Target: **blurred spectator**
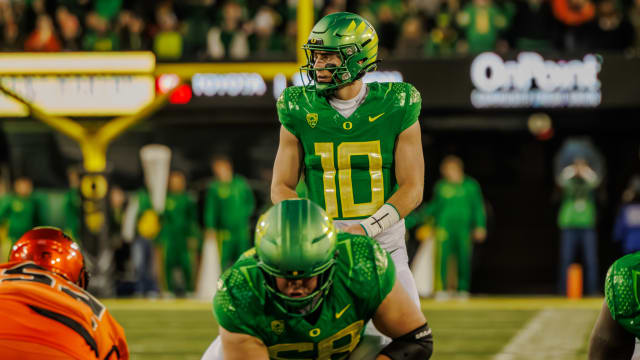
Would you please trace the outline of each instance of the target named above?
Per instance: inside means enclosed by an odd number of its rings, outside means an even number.
[[[206,57],[207,38],[207,33],[211,25],[207,12],[207,8],[203,5],[191,5],[185,10],[188,14],[183,24],[184,31],[183,52],[183,56],[188,58],[203,59]]]
[[[183,39],[178,29],[178,19],[171,6],[171,2],[162,2],[156,9],[156,20],[159,30],[155,35],[153,41],[153,49],[156,55],[159,60],[179,60],[182,56]]]
[[[95,12],[90,12],[86,18],[86,24],[88,29],[83,39],[83,49],[90,51],[115,51],[120,49],[119,44],[119,40],[116,34],[111,30],[111,25],[107,19]]]
[[[414,57],[419,56],[422,54],[425,43],[425,36],[423,31],[421,19],[417,17],[410,17],[402,24],[402,32],[397,45],[397,50],[395,54],[400,57]]]
[[[450,56],[456,53],[458,37],[458,32],[452,25],[452,14],[442,10],[436,17],[436,24],[429,34],[425,50],[425,54],[428,56]]]
[[[615,224],[613,237],[615,242],[621,242],[622,246],[622,250],[624,254],[629,254],[640,250],[640,176],[637,175],[632,178],[628,187],[623,194],[623,206],[620,211],[616,220]]]
[[[183,172],[174,170],[170,173],[165,209],[160,236],[164,252],[164,269],[168,290],[176,295],[181,296],[188,292],[194,292],[193,264],[190,250],[198,247],[199,232],[197,210],[196,204],[186,192],[186,178]]]
[[[464,165],[461,159],[455,156],[447,156],[442,161],[440,169],[443,178],[436,183],[432,200],[427,204],[416,211],[407,219],[407,227],[429,223],[433,218],[436,228],[435,233],[438,258],[436,262],[436,287],[439,291],[436,295],[437,299],[448,297],[448,292],[457,290],[460,297],[465,298],[469,295],[471,279],[471,263],[472,241],[483,242],[486,236],[486,219],[482,194],[479,184],[472,178],[464,173]],[[452,275],[453,264],[457,264],[457,288],[455,279]]]
[[[561,230],[560,263],[559,289],[561,294],[566,293],[567,270],[573,261],[579,248],[582,252],[582,261],[586,274],[585,289],[585,294],[595,294],[598,288],[598,267],[597,238],[595,229],[596,223],[596,206],[594,192],[601,182],[601,178],[583,156],[576,155],[572,163],[562,169],[558,176],[557,181],[562,191],[562,201],[558,216],[558,225]]]
[[[0,3],[0,19],[2,26],[3,33],[2,36],[3,40],[2,49],[7,50],[15,50],[24,48],[18,42],[20,33],[19,35],[18,17],[11,4],[9,1],[4,1]],[[22,7],[24,10],[24,3],[22,3]]]
[[[56,18],[60,31],[63,50],[78,51],[80,48],[79,40],[81,32],[80,24],[77,16],[69,11],[66,7],[60,6],[56,11]]]
[[[255,209],[255,201],[253,193],[245,178],[233,173],[233,164],[229,158],[219,154],[213,158],[211,164],[215,179],[209,185],[205,200],[204,221],[208,238],[217,238],[221,255],[220,263],[223,270],[231,266],[240,255],[251,247],[249,233],[249,220]]]
[[[498,7],[493,4],[491,0],[472,0],[472,2],[466,5],[457,16],[457,22],[464,32],[464,37],[470,53],[478,53],[486,51],[495,51],[498,44],[500,33],[508,27],[508,18]]]
[[[36,28],[28,37],[25,42],[25,51],[49,51],[53,52],[61,50],[61,46],[59,41],[56,36],[51,17],[47,15],[39,15],[37,21]]]
[[[208,33],[207,38],[207,53],[214,59],[230,58],[233,59],[246,59],[249,55],[249,48],[247,34],[242,28],[242,23],[246,18],[246,12],[236,0],[229,0],[223,5],[222,12],[222,18],[219,25],[211,28]]]
[[[12,245],[26,232],[36,226],[40,226],[44,225],[43,220],[46,211],[43,204],[38,195],[34,193],[32,180],[24,176],[20,176],[14,182],[14,193],[8,196],[2,203],[0,210],[0,222],[8,221],[8,236]]]
[[[516,9],[513,21],[514,26],[510,29],[510,37],[512,46],[518,50],[527,51],[549,51],[556,47],[558,42],[559,24],[552,14],[548,0],[519,0],[515,3]]]
[[[109,234],[114,250],[114,273],[116,296],[126,296],[134,294],[135,278],[135,274],[131,257],[131,242],[126,240],[123,234],[123,226],[125,215],[125,210],[128,205],[128,201],[127,196],[119,186],[112,184],[109,193],[109,207],[108,220]]]
[[[389,55],[396,45],[400,31],[399,24],[401,15],[393,11],[396,9],[401,8],[401,4],[393,4],[398,2],[396,1],[385,1],[379,5],[376,12],[378,21],[377,27],[375,25],[376,30],[379,35],[379,46],[380,56],[384,57]]]
[[[157,297],[159,295],[158,278],[159,268],[161,256],[158,235],[160,231],[160,224],[159,217],[153,209],[149,193],[146,189],[142,189],[137,192],[134,199],[134,203],[129,205],[137,208],[136,215],[136,235],[131,247],[131,255],[136,279],[134,293],[137,296]]]
[[[615,0],[601,0],[597,5],[597,30],[595,36],[597,37],[594,49],[599,50],[622,51],[632,46],[634,33],[633,27],[629,21],[622,13]]]
[[[122,49],[135,51],[146,50],[150,49],[147,37],[146,37],[143,32],[145,28],[145,23],[142,18],[132,11],[124,10],[118,15],[118,25],[119,41]]]
[[[276,33],[275,30],[277,25],[283,21],[274,9],[268,6],[262,6],[255,15],[253,22],[254,32],[252,48],[252,52],[258,56],[267,57],[275,53],[282,52],[284,45],[281,35]]]
[[[95,4],[94,9],[97,14],[104,19],[111,21],[115,19],[119,12],[121,8],[122,4],[122,0],[95,0],[93,1]]]
[[[588,50],[595,45],[594,31],[596,30],[594,21],[595,17],[595,5],[589,0],[551,0],[552,10],[554,15],[564,26],[563,36],[561,41],[563,50],[571,52],[576,52]]]
[[[64,216],[64,232],[71,235],[75,241],[82,245],[81,232],[81,227],[82,207],[81,196],[79,190],[80,180],[79,175],[80,169],[76,166],[72,166],[67,171],[69,190],[65,193],[63,202]]]

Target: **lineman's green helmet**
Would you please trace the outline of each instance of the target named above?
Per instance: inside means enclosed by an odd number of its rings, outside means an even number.
[[[292,316],[303,316],[311,313],[319,307],[331,286],[335,262],[337,233],[330,219],[321,207],[306,199],[293,199],[283,201],[270,208],[259,220],[256,227],[255,246],[258,258],[258,266],[262,269],[265,276],[265,284],[268,292],[272,297],[277,307]],[[318,285],[312,293],[303,297],[289,297],[279,291],[275,281],[275,277],[294,279],[308,278],[318,275]]]
[[[306,71],[308,78],[312,83],[312,87],[321,94],[327,94],[340,87],[348,84],[362,77],[365,73],[376,69],[378,49],[378,37],[375,30],[371,24],[359,15],[347,12],[340,12],[325,16],[315,24],[308,38],[307,43],[303,45],[307,59],[307,64],[301,67],[301,71]],[[314,51],[325,51],[338,53],[342,61],[340,65],[334,67],[314,68]],[[329,70],[332,74],[332,82],[318,82],[316,71]]]

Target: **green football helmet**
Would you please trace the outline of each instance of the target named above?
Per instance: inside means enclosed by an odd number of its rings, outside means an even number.
[[[322,95],[329,94],[339,87],[346,85],[362,77],[367,72],[375,70],[377,66],[378,38],[376,31],[370,23],[359,15],[347,12],[340,12],[325,16],[315,24],[308,38],[307,43],[303,45],[308,63],[300,68],[301,74],[305,71],[313,89]],[[340,65],[321,68],[314,68],[314,51],[337,52],[342,60]],[[317,71],[327,70],[332,73],[332,82],[317,82]]]
[[[330,219],[321,207],[306,199],[291,199],[278,203],[261,216],[256,227],[255,244],[258,260],[258,265],[263,272],[267,291],[279,309],[292,316],[304,316],[317,310],[330,289],[335,268],[337,232]],[[275,277],[291,279],[310,278],[318,275],[318,285],[312,293],[303,297],[289,297],[278,290]]]

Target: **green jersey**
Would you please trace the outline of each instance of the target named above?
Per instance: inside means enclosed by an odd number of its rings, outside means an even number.
[[[239,227],[246,227],[255,207],[255,199],[252,191],[247,181],[244,177],[235,174],[230,182],[226,182],[215,180],[209,184],[205,199],[204,214],[204,223],[206,228],[211,229],[231,229]]]
[[[394,170],[394,151],[398,135],[417,121],[421,108],[421,94],[409,83],[374,83],[367,84],[368,93],[364,101],[347,119],[330,105],[326,97],[320,96],[304,87],[288,87],[277,101],[278,118],[286,129],[296,136],[302,145],[304,153],[305,181],[310,199],[323,207],[332,219],[358,219],[367,217],[375,213],[393,193],[397,186]]]
[[[478,227],[486,228],[486,221],[482,194],[479,184],[471,177],[465,176],[461,183],[455,183],[442,179],[437,182],[435,186],[433,198],[427,206],[416,212],[416,216],[421,219],[420,223],[425,223],[428,217],[433,216],[438,226],[465,228],[467,230]]]
[[[612,264],[607,273],[605,284],[605,298],[613,319],[615,320],[628,331],[640,339],[640,297],[638,292],[640,284],[640,252],[636,252],[622,257]]]
[[[363,333],[367,321],[372,318],[379,305],[391,290],[395,281],[395,268],[391,257],[373,239],[363,236],[341,233],[338,237],[337,249],[339,254],[331,288],[319,309],[315,323],[310,323],[308,318],[292,317],[283,312],[273,303],[264,286],[263,272],[258,268],[255,253],[255,248],[248,251],[228,270],[223,274],[218,284],[218,290],[214,299],[214,313],[220,325],[230,332],[247,334],[259,338],[268,348],[270,359],[345,359],[357,346]]]

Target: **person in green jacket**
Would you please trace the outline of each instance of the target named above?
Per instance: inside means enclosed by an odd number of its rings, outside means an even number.
[[[0,210],[0,222],[8,221],[8,236],[12,245],[26,232],[36,226],[44,225],[43,220],[44,211],[42,202],[33,191],[32,179],[22,176],[14,180],[14,193],[8,196],[2,203]]]
[[[561,231],[560,262],[558,281],[559,294],[566,294],[567,269],[573,262],[578,249],[582,250],[582,258],[585,271],[585,293],[591,295],[596,293],[599,289],[598,272],[598,262],[596,224],[596,211],[595,192],[601,181],[600,177],[584,158],[577,157],[572,164],[564,168],[556,180],[562,191],[562,199],[558,216],[558,225]]]
[[[251,247],[249,236],[249,221],[255,206],[255,201],[253,193],[245,178],[233,173],[233,164],[227,156],[217,155],[212,160],[211,164],[215,179],[209,184],[205,199],[204,222],[208,237],[216,237],[221,253],[221,268],[225,269],[231,266],[240,255]]]
[[[76,167],[70,167],[67,172],[69,186],[69,190],[65,193],[63,201],[64,217],[64,229],[65,233],[71,234],[72,238],[77,242],[80,242],[80,222],[82,214],[82,202],[79,190],[79,169]]]
[[[196,247],[188,245],[199,238],[196,202],[185,192],[186,186],[186,178],[183,172],[174,170],[170,173],[168,190],[162,222],[162,229],[159,236],[163,245],[164,255],[164,267],[167,286],[169,291],[181,295],[185,290],[191,293],[194,289],[192,261],[189,249]],[[176,282],[176,270],[181,272],[184,283],[184,287],[179,286]]]
[[[412,214],[407,221],[408,227],[433,221],[435,222],[436,252],[436,289],[445,290],[458,290],[460,297],[468,297],[471,280],[471,267],[472,239],[478,242],[483,242],[486,237],[486,218],[480,186],[474,179],[464,174],[463,161],[455,156],[448,156],[443,159],[440,169],[443,178],[436,183],[432,200]],[[455,258],[457,262],[457,270],[458,276],[457,289],[453,289],[449,272],[451,263]],[[435,295],[443,297],[445,293],[441,292]]]

